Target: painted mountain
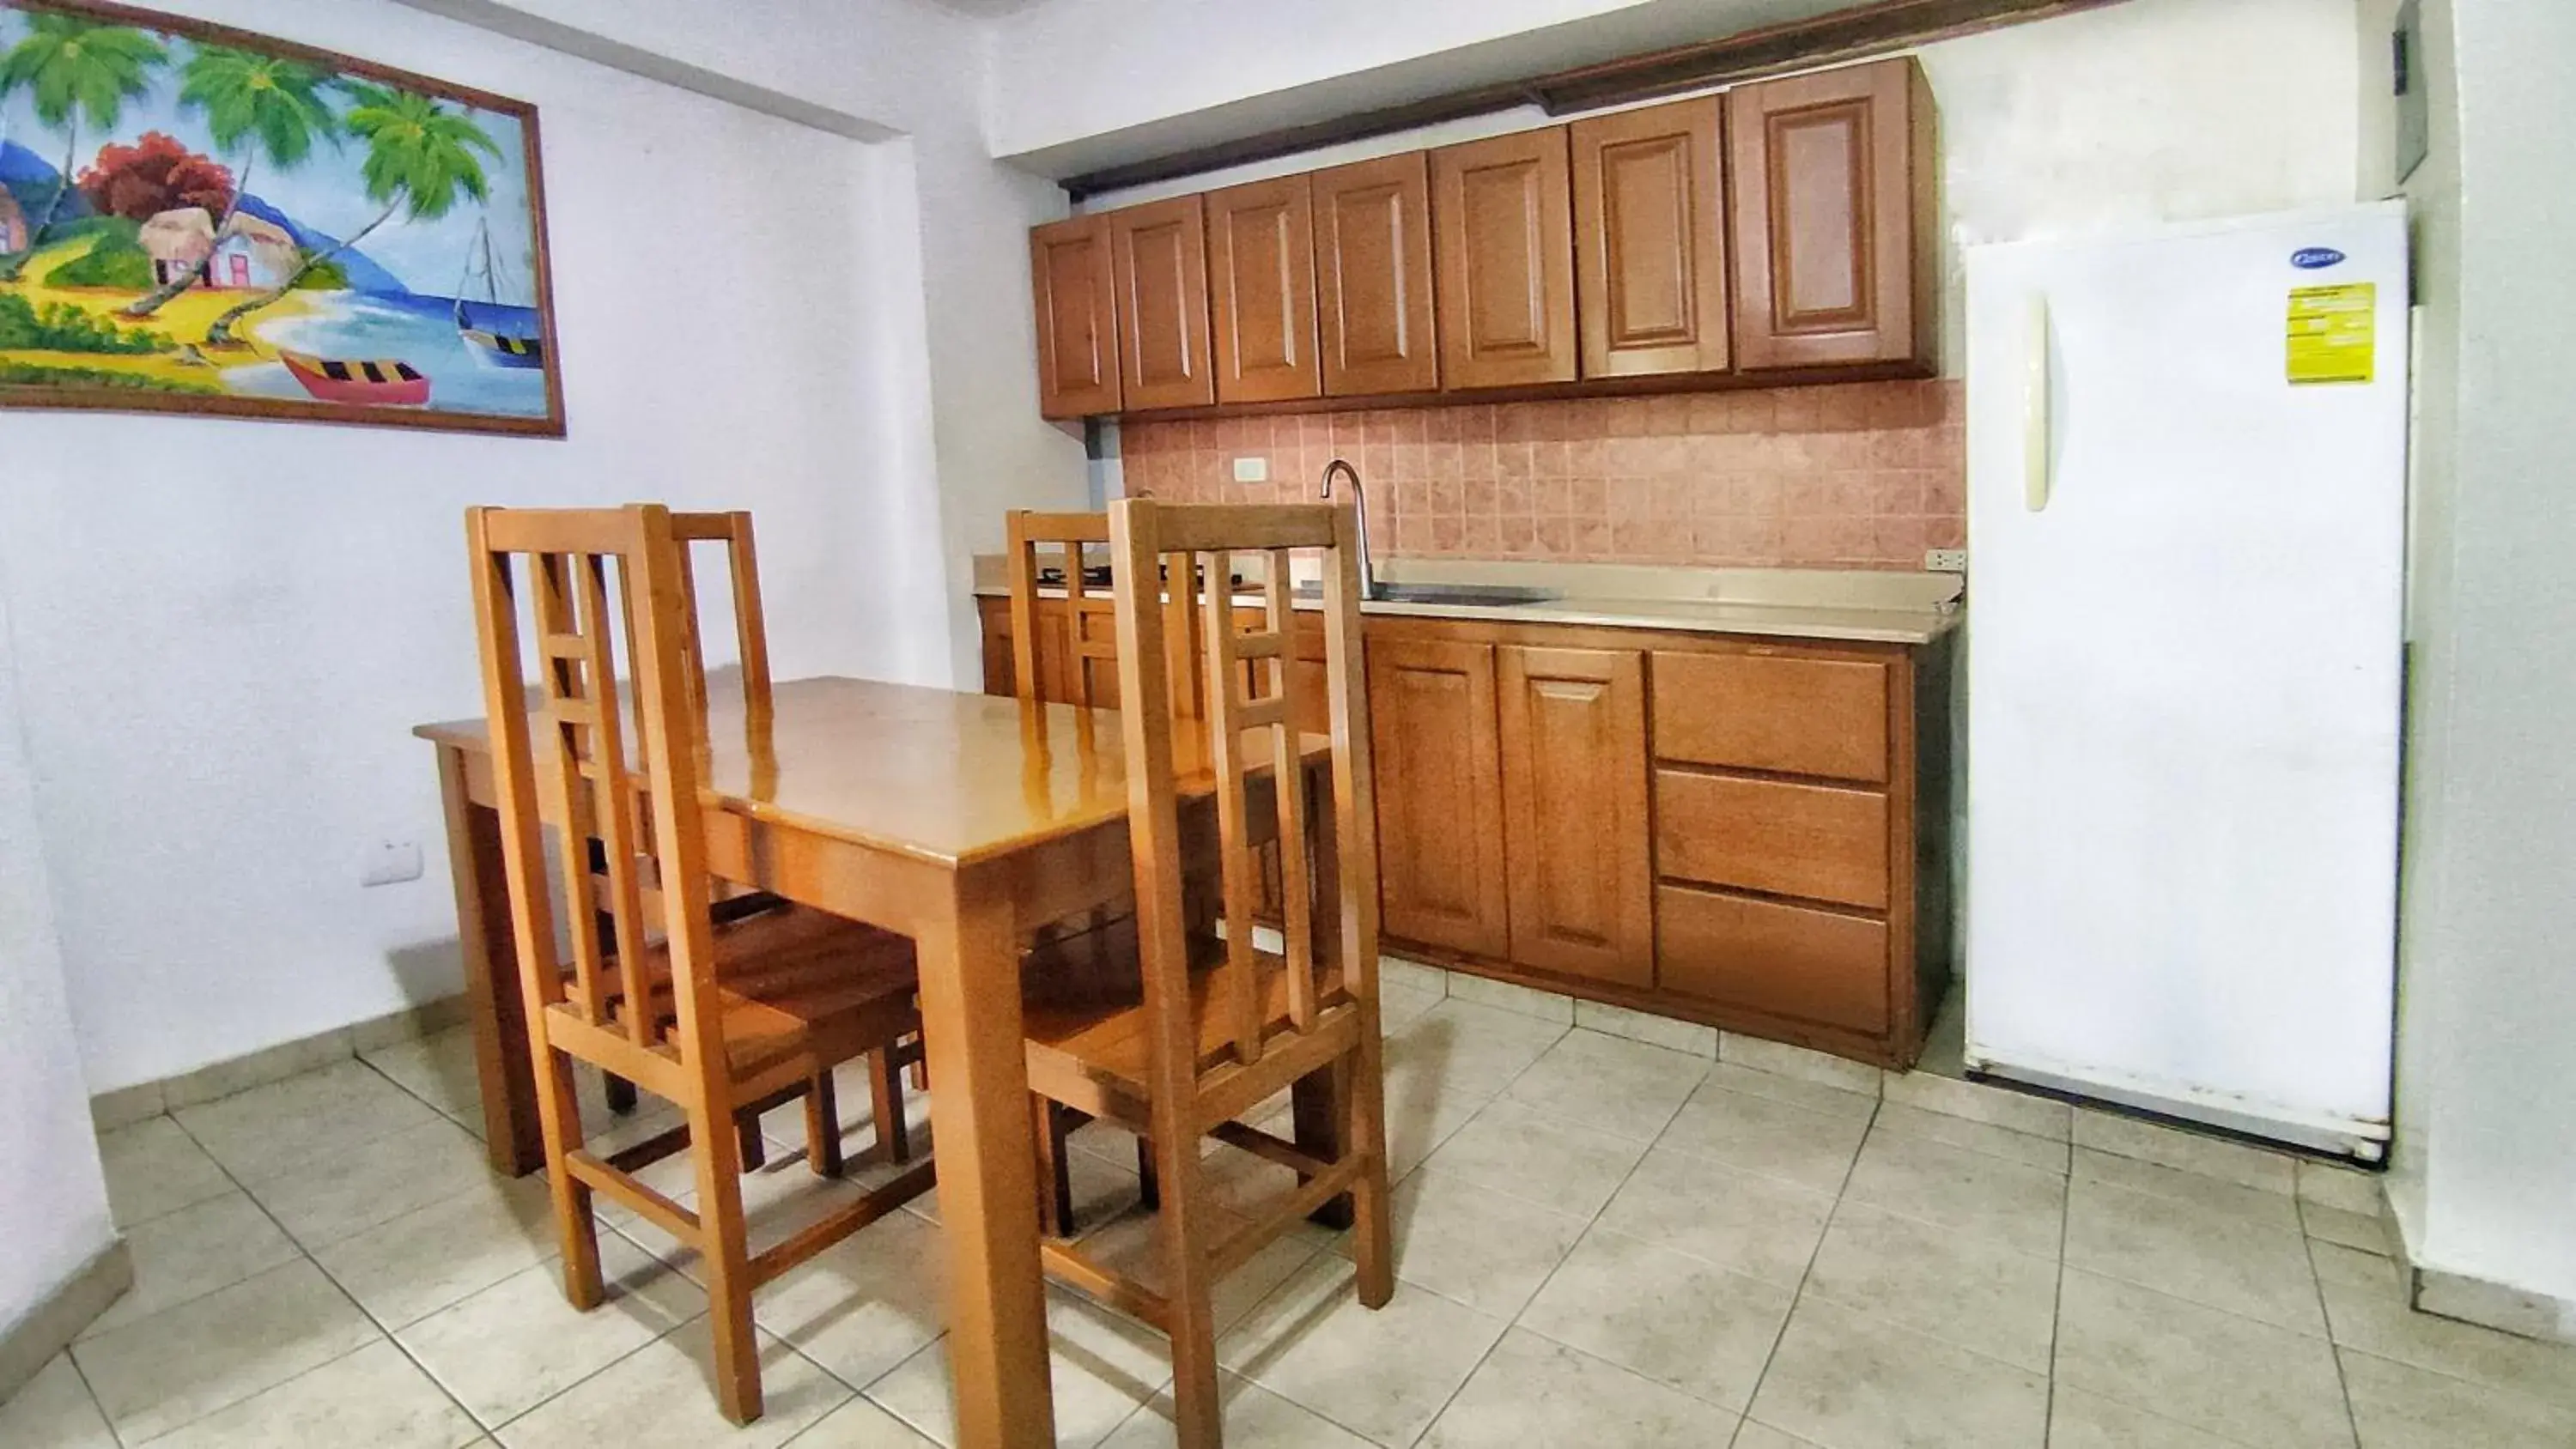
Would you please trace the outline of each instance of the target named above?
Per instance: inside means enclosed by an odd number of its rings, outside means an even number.
[[[50,202],[59,174],[57,166],[15,141],[0,141],[0,189],[6,189],[23,205],[32,209]],[[91,210],[86,199],[75,192],[63,201],[62,216],[66,219],[77,219],[88,216]]]

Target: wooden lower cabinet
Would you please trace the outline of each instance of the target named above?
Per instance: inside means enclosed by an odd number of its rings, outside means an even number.
[[[1386,936],[1491,958],[1506,958],[1509,939],[1504,859],[1503,800],[1497,713],[1495,649],[1491,644],[1442,638],[1389,637],[1372,630],[1365,644],[1379,834],[1382,921]]]
[[[1608,627],[1541,625],[1371,615],[1366,626],[1367,677],[1375,758],[1384,932],[1389,950],[1476,974],[1795,1043],[1898,1069],[1912,1065],[1949,974],[1949,646],[1808,642]],[[1009,690],[1008,606],[984,600],[987,689]],[[1290,668],[1310,671],[1320,633],[1301,617]]]
[[[1508,887],[1509,959],[1529,968],[1643,988],[1654,976],[1652,874],[1649,849],[1644,654],[1636,650],[1568,649],[1505,645],[1498,648],[1500,774],[1505,806],[1504,849]]]

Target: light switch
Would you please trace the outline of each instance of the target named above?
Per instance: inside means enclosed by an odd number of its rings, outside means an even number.
[[[1267,481],[1267,459],[1263,456],[1241,456],[1233,460],[1233,479],[1240,483],[1256,483]]]

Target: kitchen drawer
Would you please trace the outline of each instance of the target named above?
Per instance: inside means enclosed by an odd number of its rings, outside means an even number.
[[[1664,990],[1770,1014],[1877,1035],[1887,1030],[1890,1002],[1887,926],[1883,922],[1819,909],[1668,884],[1659,888],[1658,985]]]
[[[1662,769],[1656,772],[1656,872],[1665,877],[1884,910],[1889,898],[1887,800],[1881,792],[1860,789]]]
[[[1760,650],[1711,654],[1659,652],[1653,656],[1653,749],[1658,758],[1691,763],[1879,783],[1888,780],[1888,671],[1884,663],[1870,660],[1808,656]]]

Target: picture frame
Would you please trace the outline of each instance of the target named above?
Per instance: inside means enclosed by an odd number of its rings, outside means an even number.
[[[455,82],[242,29],[101,0],[0,0],[0,408],[190,414],[549,437],[566,431],[536,106]]]

